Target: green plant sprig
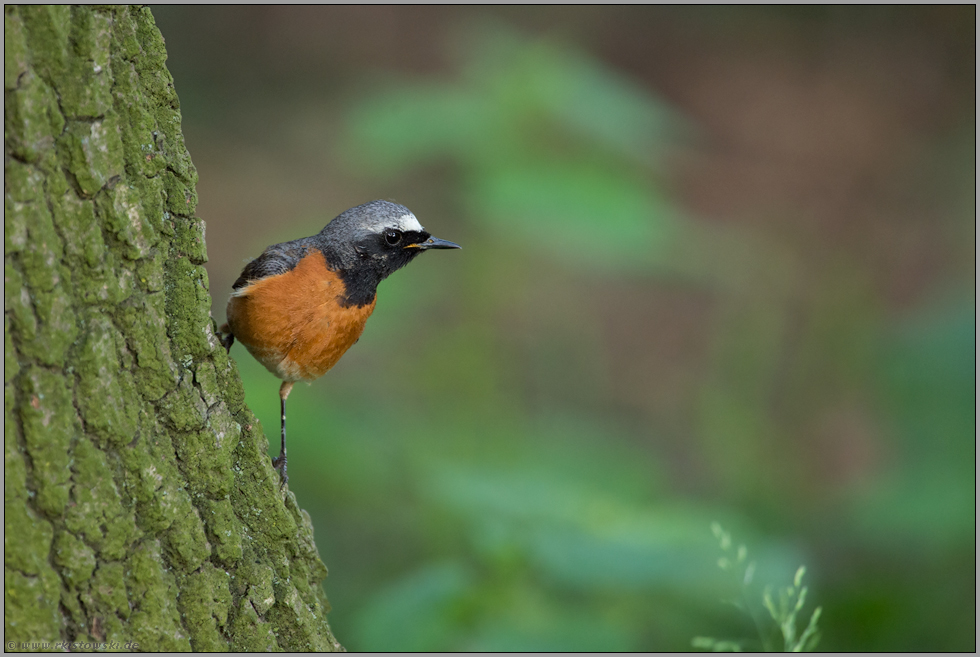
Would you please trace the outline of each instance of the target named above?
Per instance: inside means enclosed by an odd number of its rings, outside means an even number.
[[[763,603],[773,619],[778,625],[783,636],[785,652],[802,652],[814,650],[819,640],[819,634],[817,624],[823,609],[819,606],[814,609],[807,626],[801,635],[797,639],[796,632],[796,624],[797,616],[805,604],[808,588],[801,583],[806,571],[805,566],[800,566],[796,572],[792,586],[787,587],[780,591],[778,607],[774,602],[768,586],[763,595]]]
[[[820,637],[817,624],[822,612],[821,606],[815,608],[804,631],[797,637],[797,618],[806,603],[808,588],[802,584],[806,571],[804,566],[798,567],[792,585],[779,590],[778,603],[772,598],[771,587],[767,586],[762,595],[763,605],[779,629],[783,640],[783,647],[778,650],[771,640],[772,632],[766,630],[763,621],[756,612],[749,594],[757,564],[749,560],[747,547],[743,544],[735,548],[731,536],[716,521],[711,528],[724,554],[718,560],[717,567],[736,576],[740,594],[737,599],[724,601],[747,614],[752,620],[760,637],[764,651],[802,652],[815,650]],[[715,652],[742,652],[744,642],[699,636],[692,640],[692,647]]]

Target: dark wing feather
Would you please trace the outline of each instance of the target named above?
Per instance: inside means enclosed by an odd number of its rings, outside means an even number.
[[[239,289],[259,280],[291,271],[309,251],[310,246],[305,239],[269,246],[260,256],[249,262],[233,285],[233,289]]]

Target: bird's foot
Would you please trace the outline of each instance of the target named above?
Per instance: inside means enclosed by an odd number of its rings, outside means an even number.
[[[287,468],[287,460],[285,455],[280,455],[280,456],[272,459],[272,464],[274,468],[280,475],[281,479],[280,486],[280,491],[288,481]]]
[[[227,323],[218,328],[219,333],[218,337],[220,342],[225,348],[227,353],[230,353],[230,350],[234,342],[235,338]]]

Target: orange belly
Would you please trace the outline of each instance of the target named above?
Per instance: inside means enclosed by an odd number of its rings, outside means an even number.
[[[376,300],[362,307],[344,307],[339,304],[346,287],[338,274],[328,268],[321,253],[312,252],[301,260],[293,270],[257,281],[237,290],[229,301],[227,309],[228,324],[234,337],[243,344],[253,356],[275,375],[285,381],[314,380],[328,371],[357,340],[374,308]]]

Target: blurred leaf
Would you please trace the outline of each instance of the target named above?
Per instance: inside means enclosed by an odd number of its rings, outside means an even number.
[[[636,643],[635,632],[622,625],[609,622],[599,614],[573,608],[558,601],[542,600],[532,607],[526,604],[517,608],[489,610],[481,627],[476,630],[473,637],[466,645],[466,650],[481,652],[619,652],[633,650]]]
[[[621,156],[649,165],[655,163],[666,145],[676,140],[678,135],[690,129],[679,113],[672,110],[663,100],[616,71],[559,41],[547,39],[531,42],[503,25],[484,26],[474,38],[479,55],[470,64],[466,74],[471,81],[489,80],[495,101],[518,112],[540,112],[582,136],[593,140]]]
[[[672,235],[675,218],[672,206],[647,183],[628,172],[584,161],[539,160],[517,163],[484,172],[473,180],[473,194],[468,198],[473,213],[484,217],[505,231],[510,241],[526,244],[529,250],[571,255],[579,262],[599,262],[621,264],[649,261],[657,249],[662,249]]]
[[[362,165],[384,171],[397,171],[412,165],[446,155],[462,156],[480,137],[481,128],[486,124],[491,108],[480,98],[468,90],[435,84],[430,84],[386,91],[363,99],[352,113],[349,125],[350,137],[359,145],[351,149],[352,155],[361,154]]]
[[[302,499],[319,499],[325,495],[357,498],[359,506],[386,503],[398,488],[398,476],[403,459],[398,439],[401,434],[390,429],[398,419],[369,406],[371,401],[349,402],[337,394],[332,380],[320,380],[311,385],[299,385],[294,388],[287,406],[290,485]],[[235,346],[231,352],[237,361],[246,393],[246,402],[263,425],[271,457],[279,454],[280,411],[278,393],[279,381],[247,353],[243,347]]]
[[[378,172],[392,173],[447,157],[463,169],[464,199],[471,216],[500,229],[511,243],[615,269],[632,268],[657,262],[681,224],[680,212],[654,184],[654,167],[668,145],[683,128],[677,114],[646,90],[587,56],[557,42],[531,42],[500,26],[480,30],[467,46],[462,80],[455,82],[406,85],[386,84],[387,91],[362,99],[350,112],[351,158]]]
[[[425,479],[432,499],[457,512],[472,528],[471,537],[479,551],[487,555],[520,554],[532,564],[533,569],[566,586],[583,590],[612,588],[620,590],[673,589],[703,596],[716,592],[721,580],[714,568],[716,547],[706,530],[713,517],[706,509],[676,505],[633,504],[619,500],[585,481],[562,477],[560,473],[522,468],[494,469],[445,464]],[[760,573],[765,578],[792,571],[796,558],[787,549],[768,544],[760,549],[771,572]]]
[[[472,583],[472,577],[466,568],[457,561],[426,566],[396,582],[374,595],[357,616],[354,631],[353,643],[360,651],[385,651],[398,652],[451,650],[457,627],[455,604],[465,595]]]
[[[928,308],[896,334],[885,340],[881,374],[884,381],[885,405],[892,417],[891,425],[904,444],[904,458],[895,471],[881,479],[859,506],[859,524],[869,538],[887,541],[911,539],[941,544],[975,540],[976,502],[976,400],[975,393],[976,335],[975,304],[969,299],[946,309]]]
[[[645,523],[637,522],[603,531],[586,532],[579,528],[543,526],[531,531],[528,537],[533,560],[542,571],[565,585],[584,590],[601,589],[636,590],[656,588],[682,590],[692,595],[696,589],[701,596],[718,588],[719,576],[707,565],[712,563],[712,545],[704,537],[704,523],[700,523],[700,536],[695,535],[693,527],[687,526],[688,522],[699,520],[687,514],[682,518],[659,517],[651,513]]]

